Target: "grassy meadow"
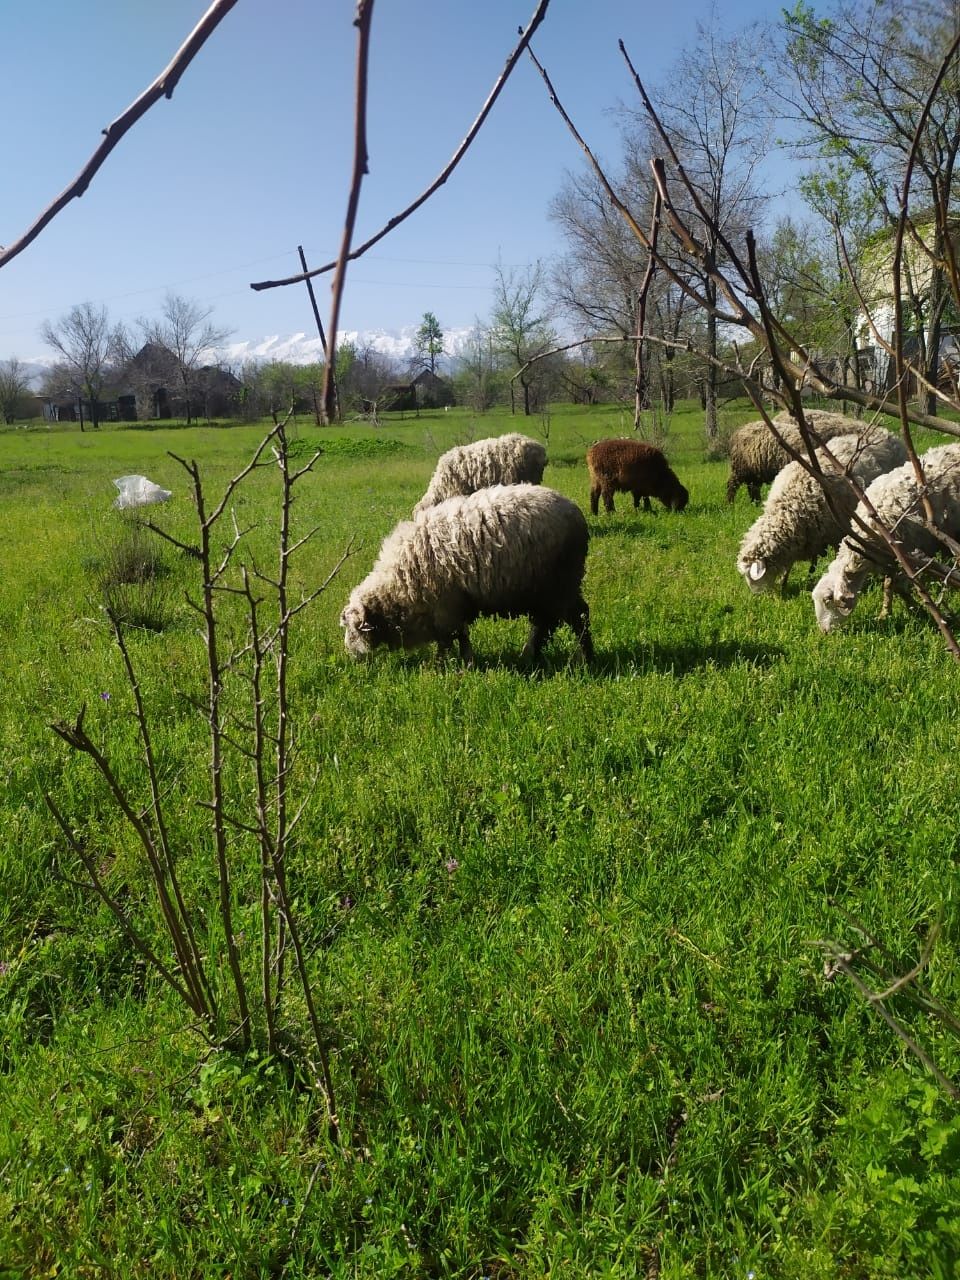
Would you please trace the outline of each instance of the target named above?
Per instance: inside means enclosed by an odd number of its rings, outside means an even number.
[[[334,582],[296,621],[290,690],[298,748],[293,784],[306,802],[289,868],[330,1053],[345,1143],[331,1146],[315,1100],[279,1059],[208,1050],[175,997],[144,965],[111,915],[88,890],[42,799],[49,792],[98,858],[106,884],[164,946],[136,845],[88,760],[72,754],[48,727],[87,706],[87,730],[146,804],[130,690],[102,609],[102,577],[130,523],[112,508],[114,476],[142,472],[175,494],[152,518],[181,539],[191,537],[193,509],[186,476],[167,451],[198,461],[211,496],[247,461],[266,427],[2,431],[0,447],[0,1276],[200,1278],[576,1277],[951,1278],[960,1266],[960,1118],[956,1105],[842,974],[827,980],[817,939],[863,944],[851,916],[884,943],[891,977],[911,969],[933,927],[941,930],[923,981],[940,1000],[960,1010],[958,715],[960,675],[929,619],[901,603],[880,623],[880,585],[870,587],[843,633],[820,635],[801,566],[785,597],[753,597],[735,572],[736,545],[756,514],[744,490],[727,506],[725,461],[705,461],[699,410],[676,413],[663,445],[692,498],[684,514],[634,512],[628,495],[594,519],[585,583],[598,659],[590,669],[571,661],[575,642],[561,629],[537,667],[519,662],[526,624],[482,619],[472,629],[476,669],[438,664],[428,651],[350,662],[336,621],[350,588],[368,572],[381,539],[423,493],[438,453],[453,443],[514,429],[549,433],[546,483],[588,507],[586,445],[631,428],[620,409],[556,407],[546,420],[452,412],[319,430],[304,419],[294,430],[297,456],[324,449],[294,508],[297,533],[319,530],[296,558],[296,590],[322,583],[352,539],[358,544]],[[140,593],[148,625],[128,632],[171,810],[171,835],[200,928],[215,902],[206,796],[203,667],[190,559],[157,539],[162,571]],[[233,505],[257,563],[269,563],[278,484],[268,468],[245,481]],[[960,1079],[960,1043],[900,993],[885,1003],[948,1076]],[[244,965],[256,973],[255,867],[239,836],[233,885]],[[744,406],[725,410],[728,429],[756,415]]]

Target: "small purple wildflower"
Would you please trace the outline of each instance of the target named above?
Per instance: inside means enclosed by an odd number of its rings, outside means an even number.
[[[99,695],[100,699],[104,701],[109,701],[111,697],[110,691],[102,691]]]
[[[459,867],[459,862],[456,858],[452,857],[445,861],[444,866],[448,873],[453,874]]]

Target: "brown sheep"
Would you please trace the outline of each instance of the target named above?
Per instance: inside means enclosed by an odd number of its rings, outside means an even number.
[[[646,512],[651,510],[650,497],[657,497],[669,510],[682,511],[688,502],[689,494],[670,467],[662,450],[651,444],[626,438],[599,440],[588,449],[586,456],[590,477],[590,502],[592,515],[598,514],[599,500],[602,495],[606,512],[614,512],[613,492],[624,491],[633,493],[634,509],[638,508],[642,499]]]

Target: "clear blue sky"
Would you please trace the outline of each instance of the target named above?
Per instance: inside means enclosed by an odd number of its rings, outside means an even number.
[[[334,257],[340,240],[351,163],[355,35],[352,0],[240,0],[187,70],[171,100],[160,101],[114,150],[82,199],[73,201],[28,249],[0,271],[0,356],[47,357],[37,329],[81,301],[104,302],[114,320],[156,315],[168,290],[214,307],[214,319],[240,340],[315,331],[304,287],[254,293],[249,281],[294,273],[298,243],[313,264]],[[580,156],[528,59],[523,59],[478,138],[450,181],[428,204],[350,269],[341,321],[343,329],[401,328],[433,310],[444,329],[465,327],[490,313],[492,264],[524,265],[561,248],[546,211],[567,170],[579,168]],[[0,145],[5,177],[0,213],[0,243],[10,244],[75,176],[99,141],[100,132],[157,76],[207,7],[205,0],[0,0],[5,69],[0,84]],[[465,134],[535,6],[534,0],[378,0],[374,10],[369,117],[370,172],[362,192],[356,239],[370,235],[428,185]],[[622,36],[643,78],[654,84],[695,36],[695,22],[709,15],[709,1],[554,0],[534,44],[574,120],[601,155],[613,162],[618,154],[617,104],[634,98],[616,43]],[[775,19],[782,6],[772,0],[734,0],[718,10],[731,33],[754,18]],[[326,277],[317,282],[325,322],[329,290]]]

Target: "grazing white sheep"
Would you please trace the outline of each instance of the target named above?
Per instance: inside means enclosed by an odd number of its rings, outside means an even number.
[[[841,543],[837,555],[814,588],[812,594],[818,624],[823,632],[829,632],[849,616],[869,575],[889,571],[890,557],[866,506],[859,504],[854,515],[865,522],[868,532],[855,522]],[[918,487],[912,464],[908,462],[873,481],[866,491],[866,496],[885,526],[893,531],[898,542],[907,550],[929,556],[944,556],[944,546],[925,525]],[[960,443],[931,448],[921,459],[936,526],[954,539],[960,536]]]
[[[593,657],[588,607],[581,593],[588,541],[587,521],[577,504],[550,489],[530,484],[488,487],[468,496],[455,496],[422,511],[414,520],[402,522],[385,539],[372,572],[352,592],[340,619],[348,651],[355,656],[367,655],[375,646],[409,649],[435,641],[442,656],[457,639],[462,660],[473,662],[467,627],[478,616],[530,617],[531,628],[523,656],[536,656],[554,629],[564,621],[575,631],[584,659]]]
[[[510,485],[522,483],[540,484],[546,463],[546,450],[542,443],[518,433],[510,433],[503,436],[487,438],[452,448],[439,457],[428,490],[414,508],[414,515],[453,496],[465,495],[496,484]]]
[[[732,434],[729,441],[730,473],[727,486],[727,501],[732,503],[740,486],[745,485],[751,500],[759,505],[761,498],[761,485],[771,482],[780,470],[793,459],[770,430],[765,421],[757,420],[743,425]],[[826,410],[807,410],[804,415],[810,429],[822,443],[839,435],[859,431],[863,425],[860,421]],[[795,418],[785,412],[780,412],[772,420],[781,435],[796,451],[806,454],[806,447]]]
[[[880,427],[864,426],[857,434],[839,435],[815,452],[824,476],[821,483],[797,461],[789,462],[774,478],[761,515],[745,534],[738,553],[737,569],[754,592],[771,590],[779,579],[783,590],[794,563],[806,559],[813,565],[829,547],[837,547],[848,529],[858,499],[845,477],[850,476],[864,490],[876,477],[904,463],[908,456],[902,439]]]

